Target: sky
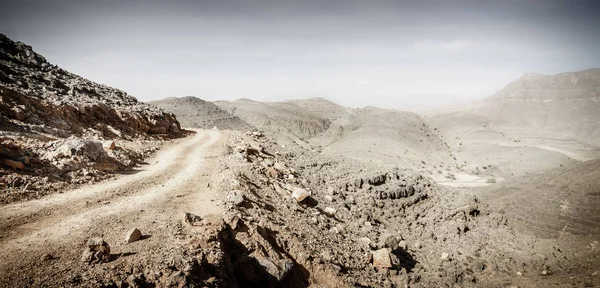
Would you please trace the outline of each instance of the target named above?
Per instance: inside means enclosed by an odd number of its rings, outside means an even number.
[[[0,0],[0,32],[14,40],[24,42],[52,63],[91,80],[121,89],[143,101],[191,95],[208,100],[231,100],[246,98],[262,101],[280,101],[299,98],[322,97],[349,107],[374,106],[404,110],[417,110],[479,100],[491,95],[526,72],[549,74],[581,70],[600,66],[600,1],[590,0],[452,0],[390,1],[349,0],[257,1],[244,0],[186,1],[146,1]]]

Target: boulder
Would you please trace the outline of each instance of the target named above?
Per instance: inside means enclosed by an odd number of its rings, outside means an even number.
[[[140,239],[142,235],[142,234],[139,229],[135,228],[128,232],[125,238],[126,243],[129,243],[134,242]]]
[[[66,141],[61,145],[57,148],[53,154],[54,158],[68,157],[81,156],[92,161],[96,161],[107,155],[101,142],[94,140],[71,139]]]
[[[295,188],[292,192],[292,196],[297,202],[301,202],[307,198],[310,194],[306,189],[300,188]]]
[[[375,267],[382,268],[391,268],[392,266],[392,262],[390,256],[390,251],[386,248],[382,248],[372,253],[373,262],[373,266]]]

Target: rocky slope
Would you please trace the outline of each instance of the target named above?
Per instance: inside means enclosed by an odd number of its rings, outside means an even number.
[[[181,125],[185,127],[207,129],[211,129],[216,126],[219,129],[225,129],[246,131],[253,128],[239,118],[228,113],[211,102],[210,102],[191,96],[177,98],[173,97],[149,102],[151,104],[171,112],[175,114]]]
[[[238,116],[283,144],[291,144],[331,155],[343,156],[365,162],[418,169],[430,174],[435,173],[446,176],[451,172],[466,168],[464,161],[455,157],[439,134],[428,126],[424,118],[414,113],[370,107],[357,109],[346,108],[321,98],[272,103],[265,103],[248,100],[241,100],[230,102],[220,101],[215,103],[232,114]]]
[[[105,179],[118,172],[132,168],[160,146],[162,138],[177,137],[184,134],[174,115],[156,107],[140,102],[132,96],[120,90],[96,83],[64,70],[50,63],[26,44],[13,41],[0,33],[0,189],[0,203],[36,198],[69,186],[89,183]]]
[[[219,184],[226,210],[223,220],[201,220],[202,232],[190,241],[196,256],[204,261],[201,267],[220,267],[203,279],[213,279],[215,286],[262,287],[398,287],[524,287],[562,287],[568,283],[581,286],[592,282],[599,259],[596,252],[587,245],[596,245],[589,237],[566,232],[561,239],[547,239],[520,232],[519,224],[492,203],[481,202],[471,191],[440,187],[416,171],[366,163],[337,156],[328,156],[302,149],[281,147],[258,132],[239,136],[232,135],[220,163],[228,180]]]
[[[44,57],[34,52],[30,46],[20,42],[14,42],[4,35],[0,35],[0,73],[2,124],[2,130],[17,130],[31,132],[44,132],[63,137],[72,134],[81,134],[86,129],[90,128],[100,130],[109,137],[114,137],[124,133],[128,135],[151,134],[163,134],[176,135],[181,133],[179,125],[174,115],[152,106],[140,102],[130,95],[120,90],[90,81],[47,62]]]

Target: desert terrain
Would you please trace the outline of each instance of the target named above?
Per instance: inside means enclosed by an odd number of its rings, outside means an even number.
[[[320,97],[271,103],[242,98],[235,101],[206,101],[193,96],[171,97],[145,104],[123,91],[90,81],[53,65],[27,45],[0,34],[0,282],[2,287],[600,287],[600,68],[554,75],[526,74],[480,102],[420,114],[376,107],[347,108]]]

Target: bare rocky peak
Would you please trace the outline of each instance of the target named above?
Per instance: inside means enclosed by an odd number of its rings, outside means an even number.
[[[499,91],[487,100],[559,100],[582,99],[600,99],[600,69],[595,68],[576,72],[563,73],[549,76],[536,73],[526,73],[518,79],[510,83],[503,89]]]
[[[124,133],[131,134],[141,133],[160,134],[180,134],[179,125],[174,115],[156,107],[140,102],[134,97],[123,91],[85,79],[48,62],[44,57],[38,54],[29,46],[21,42],[15,42],[0,33],[0,85],[2,89],[2,103],[8,108],[33,102],[38,103],[48,111],[22,111],[26,113],[38,114],[41,118],[50,111],[64,111],[56,115],[68,124],[78,123],[69,127],[60,127],[67,133],[80,133],[81,128],[92,127],[98,124],[108,124]],[[4,116],[10,118],[2,120],[8,121],[22,116],[2,112]],[[80,111],[95,115],[66,115],[72,114],[70,110]],[[52,123],[53,121],[42,121],[34,124]]]

